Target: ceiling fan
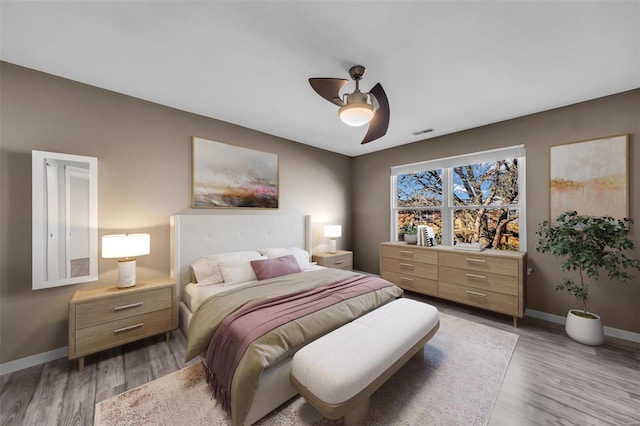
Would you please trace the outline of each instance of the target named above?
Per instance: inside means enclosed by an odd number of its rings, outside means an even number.
[[[361,144],[368,143],[385,135],[388,129],[390,114],[387,96],[379,82],[368,93],[364,93],[359,90],[359,83],[365,73],[365,66],[357,65],[349,68],[349,74],[356,84],[355,92],[349,94],[345,94],[342,100],[338,91],[349,82],[345,79],[331,78],[310,78],[309,82],[312,88],[322,97],[332,103],[339,106],[339,117],[346,124],[352,126],[362,126],[370,122],[368,130]]]

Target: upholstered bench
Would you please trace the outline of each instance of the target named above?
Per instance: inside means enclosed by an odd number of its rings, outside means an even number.
[[[351,322],[316,340],[298,351],[293,357],[291,375],[291,382],[294,388],[315,408],[326,417],[334,420],[344,417],[345,425],[360,425],[368,412],[370,397],[377,389],[413,356],[417,354],[423,357],[423,346],[439,329],[439,315],[437,309],[430,305],[401,297]]]

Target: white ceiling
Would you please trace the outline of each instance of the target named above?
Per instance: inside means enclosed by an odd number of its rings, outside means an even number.
[[[107,1],[1,1],[1,59],[13,63],[186,111],[215,118],[335,152],[355,156],[640,87],[640,1],[378,1],[374,2],[356,1],[242,1]],[[348,78],[348,67],[362,63],[367,69],[360,89],[367,91],[378,81],[383,85],[389,99],[392,118],[387,135],[380,139],[361,146],[366,127],[352,128],[339,122],[336,106],[320,98],[308,85],[308,77]],[[416,137],[410,133],[432,127],[433,133]],[[351,92],[352,82],[344,88]]]

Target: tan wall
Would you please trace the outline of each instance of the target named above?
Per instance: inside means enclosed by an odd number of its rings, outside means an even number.
[[[249,210],[252,214],[311,214],[316,223],[314,243],[317,249],[328,248],[321,236],[321,221],[344,224],[344,236],[337,241],[340,248],[350,248],[350,180],[351,158],[212,119],[184,112],[1,62],[1,127],[0,290],[0,363],[67,346],[67,304],[74,290],[111,284],[117,280],[117,262],[113,259],[99,259],[99,282],[32,291],[31,286],[31,149],[98,157],[99,167],[99,235],[123,232],[147,232],[151,234],[151,254],[137,259],[138,279],[168,276],[169,272],[169,215],[193,212],[190,208],[191,166],[191,135],[277,154],[279,159],[280,207],[277,211]],[[247,213],[247,210],[205,210],[210,214]]]
[[[152,240],[151,254],[138,259],[138,278],[145,279],[169,275],[169,215],[190,212],[191,135],[275,153],[280,157],[280,213],[312,214],[315,222],[343,223],[344,236],[338,240],[339,248],[354,249],[356,268],[378,273],[379,243],[389,239],[389,170],[390,166],[523,143],[527,149],[527,204],[529,265],[536,270],[528,282],[529,308],[560,315],[575,304],[569,296],[553,291],[559,276],[558,263],[549,256],[535,253],[535,229],[548,215],[548,146],[556,144],[630,132],[630,215],[640,221],[640,174],[634,169],[640,162],[640,150],[636,148],[636,135],[640,134],[640,90],[625,93],[350,159],[342,156],[209,118],[195,115],[1,62],[0,155],[0,363],[67,346],[67,304],[73,290],[111,284],[117,279],[117,266],[113,259],[99,259],[100,281],[37,291],[31,289],[31,149],[95,156],[99,161],[99,235],[121,232],[150,232]],[[590,307],[604,317],[605,325],[640,333],[640,273],[632,285],[597,285],[592,288]],[[319,251],[325,248],[318,226],[314,230],[314,244]],[[246,213],[239,210],[206,210],[211,214]],[[636,223],[633,233],[638,240],[640,223]],[[632,254],[640,258],[640,247]]]
[[[535,270],[528,280],[528,308],[564,316],[569,308],[578,306],[574,298],[565,293],[557,293],[554,288],[563,275],[559,271],[559,262],[550,255],[535,253],[535,231],[539,223],[549,217],[548,196],[548,152],[551,145],[626,133],[630,133],[630,217],[637,219],[631,235],[638,245],[630,255],[640,258],[640,172],[640,149],[637,144],[640,133],[640,89],[620,94],[436,138],[354,158],[352,171],[354,256],[355,268],[374,273],[379,272],[379,243],[389,239],[390,225],[390,166],[399,165],[525,143],[527,155],[527,240],[528,264]],[[602,280],[591,287],[589,309],[603,316],[604,325],[640,333],[640,274],[636,270],[634,283],[627,285]]]

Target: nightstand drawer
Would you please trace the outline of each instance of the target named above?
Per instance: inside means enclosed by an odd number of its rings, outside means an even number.
[[[316,262],[319,265],[331,268],[333,268],[349,270],[353,269],[353,253],[349,251],[339,251],[336,253],[321,253],[313,255],[312,260]]]
[[[83,328],[76,331],[76,356],[80,356],[89,354],[143,338],[149,336],[162,333],[172,328],[172,308],[170,304],[168,309],[148,313],[88,327]]]
[[[76,304],[76,328],[84,328],[137,315],[160,310],[172,307],[173,287],[165,287],[129,293],[124,290],[119,290],[115,289],[114,292],[121,291],[120,295],[116,294],[112,297],[105,297]]]
[[[433,280],[438,280],[438,266],[433,264],[421,263],[413,261],[387,258],[382,258],[382,270],[407,275],[417,276]]]
[[[332,256],[325,258],[324,263],[323,261],[323,266],[334,268],[352,267],[352,253],[345,253],[338,255]]]

